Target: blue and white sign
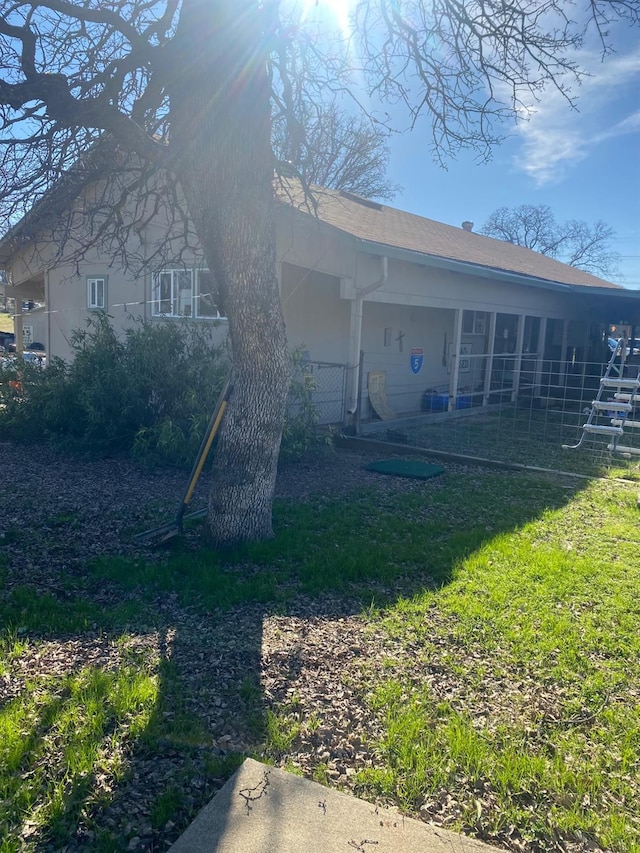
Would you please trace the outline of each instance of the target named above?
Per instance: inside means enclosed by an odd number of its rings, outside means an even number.
[[[419,374],[423,366],[424,360],[424,352],[422,348],[412,348],[410,355],[410,365],[412,373],[415,375]]]

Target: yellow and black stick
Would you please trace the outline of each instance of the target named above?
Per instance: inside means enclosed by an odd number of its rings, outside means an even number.
[[[137,535],[135,539],[157,539],[158,545],[182,533],[182,525],[184,520],[202,517],[206,514],[206,509],[198,511],[185,515],[205,463],[225,413],[233,388],[228,379],[218,399],[218,400],[204,435],[195,461],[190,474],[185,491],[176,515],[172,521],[159,527]]]

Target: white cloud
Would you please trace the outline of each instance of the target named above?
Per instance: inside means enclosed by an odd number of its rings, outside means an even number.
[[[560,92],[549,88],[542,96],[540,102],[528,112],[528,118],[518,125],[517,134],[521,140],[520,150],[514,159],[517,168],[525,172],[540,186],[559,182],[572,166],[584,160],[600,144],[626,134],[637,132],[640,128],[640,111],[637,107],[637,95],[631,94],[632,88],[636,93],[640,74],[640,47],[628,53],[610,56],[602,64],[597,55],[584,53],[580,58],[581,64],[590,71],[591,76],[585,77],[577,92],[577,109],[572,109]]]
[[[609,138],[629,133],[634,133],[640,129],[640,109],[639,109],[618,122],[610,129],[601,133],[600,138],[596,141],[603,141]]]

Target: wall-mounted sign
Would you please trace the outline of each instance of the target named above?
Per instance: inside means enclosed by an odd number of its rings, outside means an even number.
[[[421,371],[424,361],[424,353],[423,348],[412,348],[410,355],[410,365],[412,373],[416,375]]]

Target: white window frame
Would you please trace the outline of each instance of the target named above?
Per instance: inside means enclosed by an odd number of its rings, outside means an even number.
[[[153,274],[152,282],[152,316],[161,317],[189,318],[193,316],[193,305],[194,281],[193,269],[181,267],[163,269]],[[165,289],[164,294],[160,291],[164,282]],[[188,286],[184,286],[188,276]]]
[[[87,308],[90,310],[105,310],[107,306],[107,287],[108,277],[102,275],[98,276],[87,276],[86,280],[87,290]],[[97,284],[102,283],[102,291],[101,295]]]
[[[153,317],[198,319],[204,321],[226,319],[215,304],[215,313],[203,313],[198,309],[201,303],[200,294],[200,278],[203,273],[209,275],[209,269],[201,267],[192,268],[184,267],[173,268],[169,267],[156,271],[152,276],[151,289],[151,309]],[[188,279],[188,287],[184,286]]]

